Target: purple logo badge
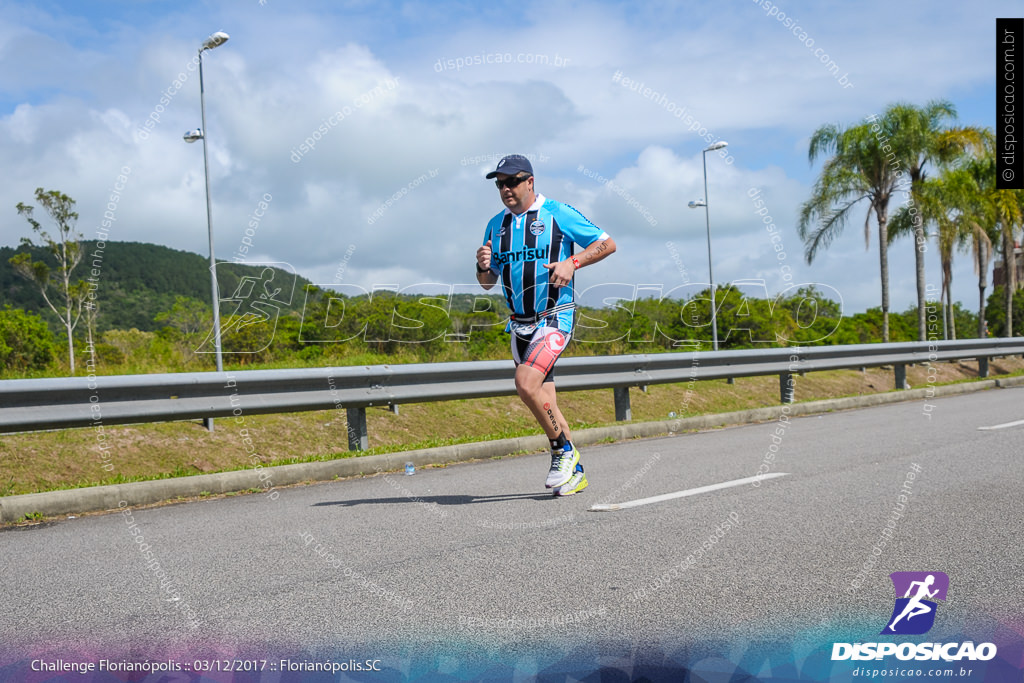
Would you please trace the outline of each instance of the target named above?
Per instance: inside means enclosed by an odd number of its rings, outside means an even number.
[[[894,609],[887,625],[880,634],[920,635],[927,632],[933,627],[937,606],[936,600],[945,601],[949,585],[949,578],[944,572],[932,571],[930,572],[894,572],[890,576],[894,586],[896,598]]]

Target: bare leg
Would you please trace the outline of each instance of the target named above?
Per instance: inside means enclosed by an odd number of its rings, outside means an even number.
[[[908,621],[914,616],[925,614],[932,610],[926,605],[921,604],[911,612],[907,617]]]
[[[554,394],[553,384],[550,390],[545,389],[543,383],[544,374],[533,366],[521,365],[516,368],[515,381],[518,395],[524,403],[530,410],[550,440],[556,440],[563,429],[565,422],[558,411],[557,405],[553,402]]]
[[[544,398],[544,403],[548,403],[566,439],[571,441],[571,435],[567,421],[561,412],[557,404],[555,382],[547,382],[542,384],[542,390]]]
[[[903,610],[900,615],[895,618],[888,628],[893,631],[895,624],[908,615],[909,612],[911,617],[915,615],[913,613],[917,606],[913,603],[908,603]]]

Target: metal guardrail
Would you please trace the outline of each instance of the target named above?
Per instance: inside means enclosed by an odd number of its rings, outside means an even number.
[[[182,420],[346,408],[350,450],[367,448],[366,407],[510,395],[515,395],[512,361],[480,361],[448,363],[59,378],[0,381],[0,433]],[[613,388],[617,420],[631,420],[629,388],[656,384],[751,376],[779,375],[781,403],[793,401],[794,375],[823,370],[893,365],[897,388],[905,388],[907,365],[934,361],[977,358],[981,377],[987,376],[990,357],[1024,354],[1024,337],[923,342],[755,349],[709,352],[687,352],[562,358],[556,368],[559,391]]]

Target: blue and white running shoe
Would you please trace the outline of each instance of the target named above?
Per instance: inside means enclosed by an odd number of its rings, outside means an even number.
[[[567,441],[563,449],[552,449],[551,454],[551,467],[547,476],[545,484],[546,488],[554,488],[562,486],[570,480],[579,461],[579,450],[573,447],[572,443]]]
[[[583,491],[589,485],[583,468],[581,464],[577,463],[574,473],[567,483],[554,489],[554,495],[558,497],[572,495]]]

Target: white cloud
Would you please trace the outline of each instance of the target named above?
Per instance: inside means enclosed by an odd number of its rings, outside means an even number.
[[[706,280],[707,250],[703,210],[689,210],[686,202],[704,196],[701,150],[706,144],[667,103],[682,107],[713,136],[730,139],[731,165],[713,152],[707,155],[715,280],[764,278],[773,292],[784,286],[778,260],[747,191],[760,187],[796,280],[830,283],[842,292],[850,311],[879,305],[877,249],[863,250],[858,220],[812,265],[805,264],[794,224],[808,192],[807,138],[823,122],[854,122],[896,100],[919,102],[968,90],[991,81],[991,19],[1014,9],[1009,3],[993,3],[984,17],[966,6],[943,9],[874,3],[827,10],[793,1],[792,13],[855,85],[845,90],[802,42],[752,2],[692,9],[661,4],[628,9],[602,3],[529,5],[517,25],[484,8],[460,14],[429,5],[405,4],[401,13],[358,2],[341,11],[322,4],[224,6],[200,22],[188,2],[164,16],[159,5],[136,10],[137,27],[92,16],[75,4],[59,18],[34,10],[0,9],[0,155],[8,180],[0,189],[0,242],[13,246],[28,229],[12,208],[40,186],[62,190],[78,200],[80,230],[91,237],[119,168],[132,168],[111,239],[147,241],[205,254],[207,233],[201,144],[185,145],[181,133],[200,126],[198,74],[188,68],[205,30],[225,28],[233,39],[204,58],[213,219],[219,258],[231,258],[260,196],[274,197],[256,235],[253,255],[289,263],[312,280],[330,282],[351,245],[344,281],[367,287],[380,283],[473,282],[469,264],[487,219],[501,208],[493,185],[481,178],[500,154],[516,151],[534,155],[540,191],[576,206],[617,239],[620,253],[579,277],[585,286],[602,280],[662,284],[666,291],[686,277]],[[899,242],[891,248],[893,308],[901,311],[914,299],[911,246]],[[955,297],[973,303],[977,294],[967,258],[957,265]],[[509,54],[515,62],[437,69],[438,61],[472,58]],[[665,102],[612,81],[615,71],[667,96]],[[159,105],[159,120],[145,137],[138,132]],[[608,187],[578,170],[581,166],[613,181]],[[906,26],[912,26],[928,40],[908,42]],[[315,136],[314,147],[293,160],[301,145]],[[400,192],[372,225],[367,219]],[[937,258],[929,252],[929,267],[937,278]],[[417,178],[436,170],[435,176],[410,188]]]

